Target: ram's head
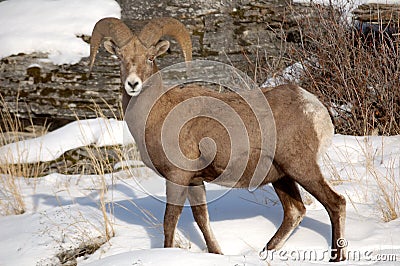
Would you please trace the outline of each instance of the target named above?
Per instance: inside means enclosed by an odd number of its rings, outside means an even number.
[[[186,61],[190,61],[192,57],[192,47],[190,34],[182,23],[175,19],[171,18],[160,18],[154,19],[145,25],[139,34],[134,34],[125,23],[116,18],[104,18],[97,22],[93,30],[90,46],[90,59],[89,74],[91,73],[99,46],[103,42],[107,51],[117,56],[120,60],[121,80],[125,90],[123,92],[123,109],[125,110],[130,98],[139,94],[142,88],[142,83],[154,73],[158,71],[155,61],[156,57],[164,53],[168,50],[170,43],[165,40],[159,40],[166,35],[173,37],[180,45]]]

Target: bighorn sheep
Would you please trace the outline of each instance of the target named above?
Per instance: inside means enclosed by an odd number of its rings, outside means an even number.
[[[141,90],[143,81],[158,71],[155,61],[156,57],[166,52],[171,44],[167,41],[160,41],[160,38],[166,35],[173,37],[178,42],[182,49],[186,61],[192,61],[192,45],[190,37],[184,25],[172,18],[161,18],[152,20],[142,29],[138,35],[134,34],[125,23],[116,18],[105,18],[98,21],[93,30],[90,45],[90,55],[89,76],[92,71],[98,49],[101,43],[104,41],[104,46],[108,52],[117,56],[120,60],[121,80],[124,87],[122,99],[122,103],[123,111],[125,111],[131,97],[139,94]]]
[[[165,41],[158,42],[162,32],[178,38],[187,60],[191,58],[191,46],[186,42],[190,37],[184,26],[174,19],[153,20],[136,38],[125,25],[116,19],[104,19],[96,25],[92,42],[91,67],[93,64],[96,50],[102,38],[109,38],[118,49],[107,49],[117,54],[121,61],[122,81],[128,94],[133,96],[129,106],[125,104],[127,122],[145,163],[166,179],[166,191],[167,201],[164,219],[164,247],[174,246],[174,234],[186,197],[191,205],[194,218],[202,232],[209,252],[223,254],[210,227],[204,182],[209,181],[240,188],[249,187],[262,153],[261,140],[263,138],[256,115],[249,104],[241,96],[234,92],[220,93],[202,86],[192,84],[173,88],[160,94],[153,103],[148,103],[145,99],[160,88],[149,88],[140,93],[140,85],[151,73],[150,63],[145,61],[165,52],[168,46]],[[332,228],[332,261],[345,260],[345,248],[343,244],[346,202],[344,197],[334,191],[325,180],[317,162],[331,141],[334,129],[328,112],[315,96],[295,85],[282,85],[275,88],[267,88],[258,90],[269,104],[275,124],[276,136],[275,156],[269,158],[271,165],[268,171],[264,172],[259,185],[272,184],[283,206],[284,217],[281,225],[264,249],[269,250],[279,249],[302,220],[306,211],[297,184],[299,184],[315,197],[326,209],[330,217]],[[227,175],[222,180],[218,177],[226,170],[228,164],[240,164],[245,160],[240,155],[246,153],[240,149],[236,156],[228,151],[242,144],[232,142],[225,126],[206,115],[197,114],[191,119],[182,124],[177,135],[180,152],[187,158],[194,161],[203,159],[208,160],[208,148],[202,145],[204,139],[211,138],[215,145],[215,152],[209,162],[201,168],[188,170],[170,161],[164,148],[169,144],[163,143],[164,123],[177,107],[188,100],[201,98],[214,99],[225,104],[234,110],[243,123],[248,136],[248,159],[243,170],[238,179],[231,181]],[[198,105],[189,106],[188,112],[199,109],[219,112],[214,105]],[[157,32],[154,37],[148,37],[150,27]],[[178,35],[166,30],[180,28]],[[144,131],[140,131],[140,124],[143,119]],[[148,45],[143,42],[152,39]],[[102,28],[101,34],[95,34]],[[144,114],[146,107],[150,111]],[[253,92],[249,91],[250,98]],[[170,27],[168,23],[175,25]]]

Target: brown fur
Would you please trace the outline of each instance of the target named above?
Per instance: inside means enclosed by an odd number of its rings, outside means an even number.
[[[242,188],[248,187],[260,155],[260,143],[261,135],[255,115],[243,99],[235,93],[220,93],[195,85],[188,85],[183,88],[174,88],[163,94],[153,106],[146,121],[145,134],[146,148],[151,162],[150,166],[167,179],[167,204],[164,221],[165,247],[172,247],[174,233],[185,199],[189,197],[195,219],[204,235],[209,252],[222,253],[210,228],[207,208],[205,198],[204,181],[213,181],[219,184]],[[294,85],[285,85],[270,89],[263,89],[263,94],[271,107],[276,127],[276,149],[271,168],[265,176],[261,185],[272,183],[283,205],[284,217],[282,224],[274,236],[265,247],[269,250],[280,248],[305,215],[305,209],[296,184],[300,184],[323,204],[327,210],[332,222],[332,261],[345,260],[344,250],[336,244],[338,239],[343,238],[345,213],[345,198],[333,191],[322,175],[318,163],[321,142],[329,140],[333,133],[333,127],[329,121],[327,129],[320,129],[315,123],[314,117],[318,113],[330,121],[329,114],[320,103],[304,98],[302,89]],[[217,151],[212,163],[203,169],[195,171],[185,171],[171,163],[164,152],[161,134],[166,117],[176,106],[186,100],[195,98],[200,96],[215,98],[228,104],[239,114],[249,134],[250,144],[250,153],[244,173],[239,180],[215,180],[226,168],[229,160],[245,160],[239,156],[230,158],[230,149],[240,143],[230,143],[230,138],[225,128],[219,122],[207,117],[198,117],[189,121],[180,129],[179,144],[183,154],[190,159],[196,159],[202,156],[199,145],[201,138],[210,137],[216,143]],[[132,108],[146,97],[139,95],[128,108],[127,113],[136,112]],[[135,121],[127,117],[127,125],[135,125]],[[205,103],[203,108],[216,108]],[[138,143],[142,155],[144,146]],[[134,126],[130,130],[135,137],[135,130]]]

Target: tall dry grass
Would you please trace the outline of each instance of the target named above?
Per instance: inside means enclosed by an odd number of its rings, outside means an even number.
[[[39,176],[43,169],[40,165],[34,164],[28,167],[24,164],[14,164],[6,162],[5,164],[0,164],[0,215],[21,214],[25,212],[25,204],[21,193],[20,182],[21,181],[20,177],[27,176],[35,177]],[[44,133],[45,129],[43,128],[32,126],[29,132],[22,130],[23,127],[18,115],[11,114],[9,107],[1,96],[0,98],[0,107],[1,111],[0,118],[1,123],[0,130],[0,146],[7,145],[7,144],[29,138],[35,137]]]

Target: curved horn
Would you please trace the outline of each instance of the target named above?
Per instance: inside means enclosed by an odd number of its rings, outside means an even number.
[[[157,18],[152,20],[143,28],[139,34],[139,39],[145,46],[149,47],[155,45],[163,36],[167,35],[173,37],[179,44],[183,52],[186,61],[192,61],[192,45],[191,41],[190,34],[184,25],[179,21],[173,18]]]
[[[120,19],[114,18],[108,17],[110,18],[104,18],[98,21],[95,26],[93,30],[91,39],[90,44],[90,55],[89,76],[90,76],[98,49],[104,38],[110,38],[117,47],[121,47],[127,44],[131,40],[134,35],[127,25],[123,23]]]

